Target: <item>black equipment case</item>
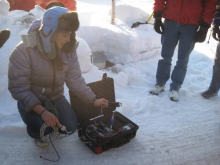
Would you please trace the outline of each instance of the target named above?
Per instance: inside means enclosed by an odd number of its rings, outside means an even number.
[[[102,152],[112,148],[116,148],[130,142],[130,140],[136,136],[136,133],[139,127],[134,123],[124,116],[115,110],[117,106],[120,106],[120,103],[115,102],[115,98],[114,81],[112,78],[107,77],[105,72],[101,81],[94,82],[89,84],[87,84],[92,90],[96,95],[96,98],[103,98],[107,99],[110,103],[109,102],[109,107],[104,108],[96,107],[91,104],[86,104],[80,101],[74,94],[70,92],[70,97],[71,105],[75,111],[79,124],[78,131],[78,135],[83,142],[89,142],[85,144],[91,149],[91,150],[97,154],[102,153]],[[111,120],[114,115],[114,122],[112,125]]]

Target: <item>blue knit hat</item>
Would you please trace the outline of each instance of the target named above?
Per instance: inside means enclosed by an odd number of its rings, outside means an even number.
[[[43,45],[44,50],[47,54],[48,52],[48,58],[53,59],[55,56],[54,50],[52,49],[56,49],[54,47],[54,43],[51,43],[51,38],[56,30],[57,27],[59,23],[59,16],[69,11],[71,11],[70,10],[63,7],[53,7],[49,9],[44,13],[42,20],[42,29],[41,33],[40,33]]]
[[[58,20],[60,15],[64,14],[65,13],[71,10],[61,7],[54,7],[49,9],[44,13],[42,21],[43,27],[43,32],[45,35],[49,35],[49,33],[54,33],[57,27],[59,22]]]

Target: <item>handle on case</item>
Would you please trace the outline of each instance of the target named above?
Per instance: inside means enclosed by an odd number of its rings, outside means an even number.
[[[121,107],[122,105],[122,103],[118,102],[108,102],[108,107]]]
[[[106,79],[107,77],[107,73],[104,73],[102,79]]]

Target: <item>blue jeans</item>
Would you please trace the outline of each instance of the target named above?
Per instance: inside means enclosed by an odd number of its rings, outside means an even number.
[[[213,68],[213,73],[211,83],[209,89],[210,90],[214,92],[218,92],[220,88],[220,41],[217,46],[216,55]]]
[[[186,74],[188,61],[189,60],[189,56],[194,47],[195,43],[194,42],[194,38],[198,28],[198,26],[189,24],[183,25],[174,21],[166,19],[164,23],[164,27],[165,29],[162,35],[161,41],[162,43],[162,49],[161,54],[162,58],[159,60],[158,65],[156,77],[156,83],[159,85],[164,86],[170,77],[171,65],[173,55],[178,42],[179,42],[178,53],[178,59],[171,76],[172,82],[170,85],[170,88],[178,91],[183,83]]]
[[[56,109],[57,109],[59,117],[59,120],[61,124],[66,126],[68,132],[74,133],[77,128],[78,124],[78,122],[74,111],[64,96],[63,96],[51,102]],[[36,139],[40,139],[40,129],[44,122],[41,117],[41,116],[34,112],[35,111],[30,112],[26,112],[24,109],[24,104],[23,102],[19,100],[18,103],[18,108],[22,119],[27,126],[27,131],[30,136]],[[48,127],[45,131],[45,135],[46,135],[52,132],[52,128]]]

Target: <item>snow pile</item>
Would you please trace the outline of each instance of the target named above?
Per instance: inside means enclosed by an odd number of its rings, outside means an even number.
[[[115,80],[116,84],[122,87],[126,87],[127,84],[128,86],[128,74],[123,72],[121,72],[115,76]]]
[[[125,23],[130,27],[131,27],[134,22],[146,22],[146,21],[149,16],[149,14],[139,8],[138,8],[130,5],[124,4],[120,4],[116,6],[115,14],[116,13],[117,24],[121,21]]]
[[[41,7],[42,6],[35,5],[35,8],[31,10],[30,9],[30,13],[32,13],[35,17],[37,19],[43,18],[42,17],[45,11],[46,10]]]
[[[27,29],[29,26],[36,18],[33,14],[25,11],[19,10],[13,10],[15,11],[11,11],[9,14],[10,18],[11,18],[12,24],[17,25],[22,25],[26,26]]]
[[[161,45],[160,42],[160,35],[156,34],[153,28],[152,24],[146,24],[132,29],[131,26],[133,23],[138,21],[145,22],[150,15],[142,10],[132,6],[126,5],[116,5],[116,25],[109,25],[110,19],[103,20],[103,16],[110,18],[110,9],[104,13],[99,16],[103,23],[97,22],[93,18],[93,15],[96,15],[96,11],[87,13],[79,13],[80,21],[87,15],[87,24],[82,23],[77,35],[84,39],[89,45],[93,53],[94,52],[101,52],[107,57],[110,62],[115,63],[128,63],[141,60],[146,59],[156,54],[159,54]]]
[[[79,45],[77,49],[78,60],[79,60],[81,71],[82,73],[86,73],[89,72],[92,67],[94,67],[91,62],[91,57],[92,53],[91,50],[86,42],[82,39],[78,37],[77,38],[78,43],[79,41]]]
[[[10,6],[9,2],[6,0],[0,0],[0,15],[7,15],[9,10]]]

